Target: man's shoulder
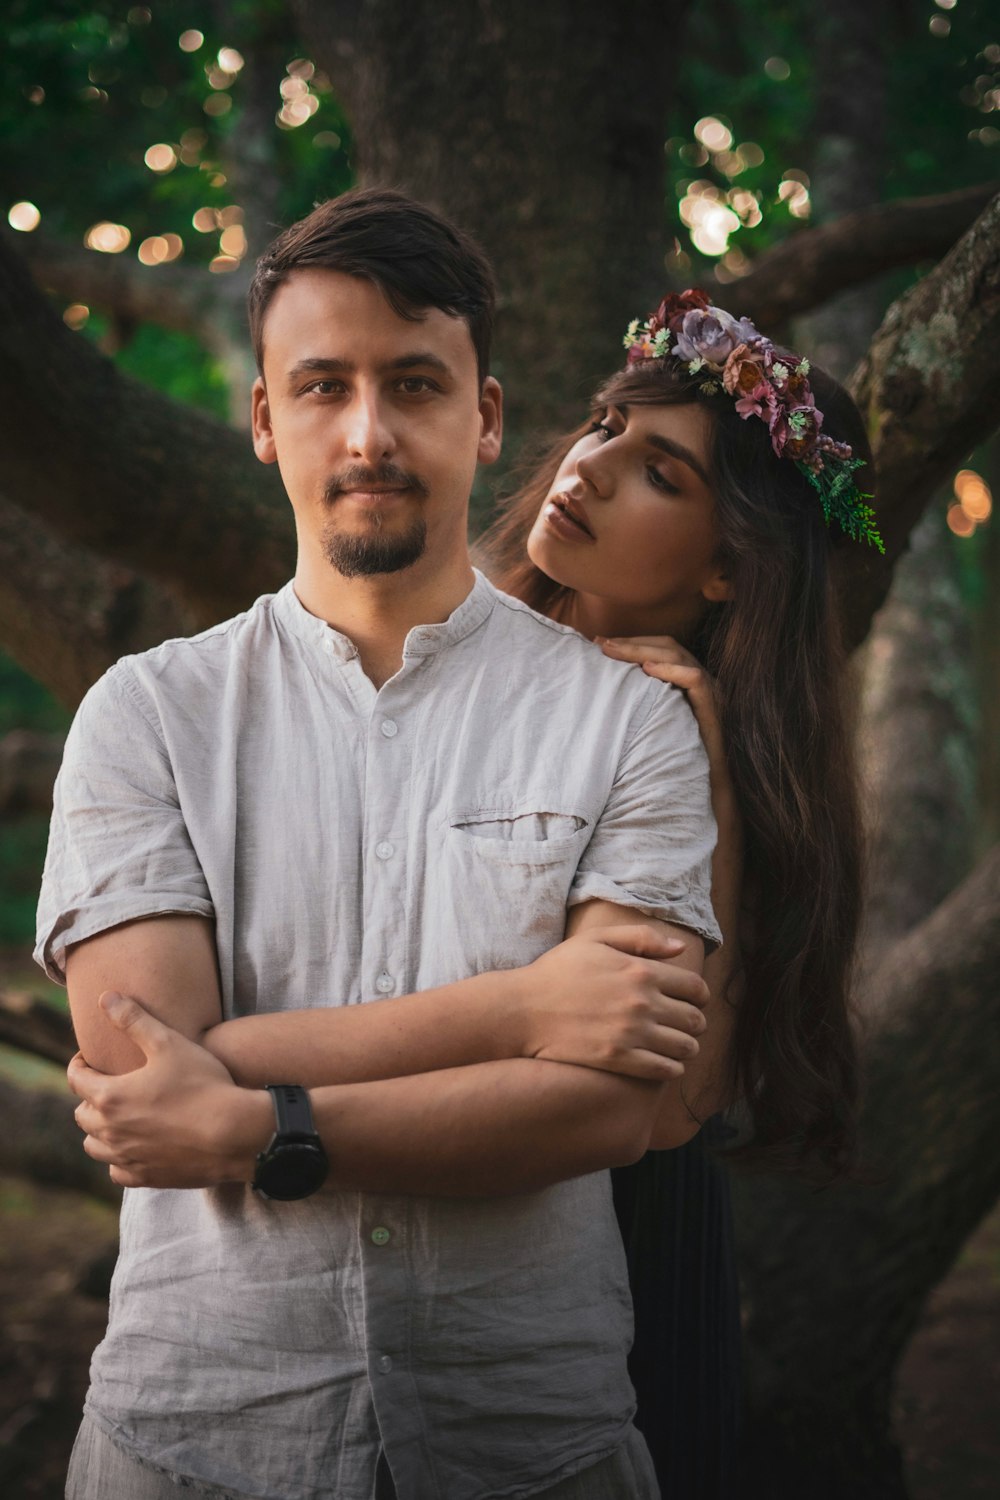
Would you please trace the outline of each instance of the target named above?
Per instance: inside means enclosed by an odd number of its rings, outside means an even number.
[[[142,711],[164,692],[171,696],[196,691],[200,684],[210,691],[230,670],[234,659],[253,649],[263,634],[273,630],[273,606],[277,595],[263,595],[244,612],[187,637],[171,638],[142,652],[129,654],[119,658],[89,690],[77,714],[84,719],[89,713],[130,706]]]
[[[525,691],[533,684],[543,687],[547,672],[557,674],[559,683],[568,691],[575,683],[587,697],[597,694],[598,701],[608,694],[640,712],[650,712],[655,704],[675,698],[683,704],[683,694],[650,678],[639,667],[606,656],[601,649],[573,628],[539,613],[520,600],[495,589],[498,607],[495,613],[499,633],[520,648],[536,669],[525,680]]]

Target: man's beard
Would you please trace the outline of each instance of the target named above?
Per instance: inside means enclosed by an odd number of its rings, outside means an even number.
[[[417,517],[401,532],[385,533],[383,519],[376,511],[369,516],[365,532],[344,532],[331,516],[323,530],[322,545],[324,556],[341,575],[348,578],[395,573],[414,565],[423,554],[426,544],[427,526],[423,517]],[[360,466],[353,467],[329,481],[326,488],[327,505],[335,505],[337,495],[346,490],[364,490],[367,486],[405,488],[426,497],[428,487],[420,478],[386,463],[373,470]]]
[[[423,517],[416,518],[403,532],[386,535],[382,529],[382,517],[372,516],[367,533],[343,532],[330,521],[322,533],[323,553],[329,563],[345,578],[393,573],[406,569],[417,562],[425,550],[427,527]]]

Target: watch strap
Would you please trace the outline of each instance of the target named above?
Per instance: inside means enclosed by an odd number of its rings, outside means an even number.
[[[278,1085],[267,1084],[266,1089],[271,1094],[276,1120],[276,1132],[279,1137],[317,1137],[308,1093],[303,1086],[286,1084]]]

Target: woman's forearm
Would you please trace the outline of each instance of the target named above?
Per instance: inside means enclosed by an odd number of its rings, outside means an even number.
[[[224,1064],[237,1082],[250,1088],[287,1080],[309,1087],[374,1081],[521,1056],[524,1043],[520,1028],[523,982],[521,969],[487,973],[419,993],[361,1004],[259,1014],[221,1022],[202,1034],[202,1044]]]

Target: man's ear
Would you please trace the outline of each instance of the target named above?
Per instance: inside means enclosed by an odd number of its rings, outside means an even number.
[[[503,394],[499,383],[493,376],[488,376],[484,382],[479,405],[480,416],[482,424],[477,456],[479,464],[488,465],[496,461],[501,451],[503,422]]]
[[[251,406],[253,445],[256,456],[262,463],[271,464],[277,462],[277,457],[272,428],[268,399],[265,385],[262,377],[258,376],[254,382],[251,393]]]

